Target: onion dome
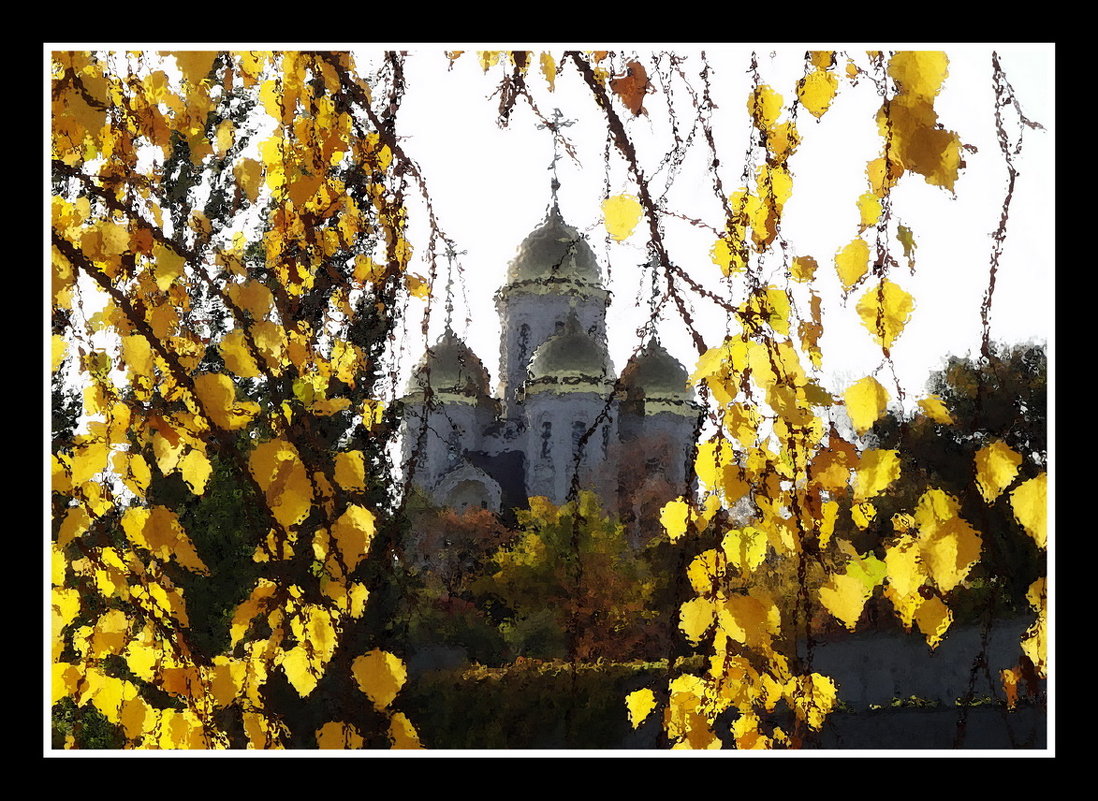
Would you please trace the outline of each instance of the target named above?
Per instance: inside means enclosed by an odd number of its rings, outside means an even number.
[[[516,255],[508,265],[507,283],[511,285],[531,281],[543,281],[553,279],[601,287],[601,272],[594,253],[585,238],[574,228],[565,223],[555,202],[550,210],[544,223],[529,234],[518,247]]]
[[[672,411],[694,414],[696,409],[693,392],[688,385],[688,374],[686,368],[667,351],[656,339],[652,339],[635,355],[631,358],[623,370],[621,384],[626,401],[643,401],[645,413],[650,414],[662,411]]]
[[[409,386],[409,395],[417,395],[423,393],[429,385],[436,396],[444,396],[444,400],[455,400],[466,399],[465,402],[476,402],[490,397],[488,372],[477,355],[447,326],[446,330],[417,366]]]
[[[547,340],[535,350],[528,369],[527,392],[546,391],[604,391],[613,384],[613,372],[607,349],[580,326],[577,314],[573,311],[569,316],[562,331]]]

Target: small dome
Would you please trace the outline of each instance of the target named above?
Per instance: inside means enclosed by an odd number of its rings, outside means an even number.
[[[598,342],[582,329],[575,311],[570,314],[563,330],[546,341],[535,350],[528,369],[530,382],[567,383],[605,383],[613,376],[607,348]]]
[[[457,394],[477,398],[489,396],[489,374],[480,359],[448,326],[444,333],[421,361],[414,374],[408,390],[413,393],[424,390],[429,384],[435,393]]]
[[[622,373],[622,385],[628,394],[640,389],[645,398],[656,400],[693,401],[693,391],[687,386],[688,376],[687,370],[657,340],[652,339],[626,365]]]
[[[555,202],[544,223],[529,234],[519,246],[515,258],[508,264],[507,279],[508,284],[548,278],[568,279],[581,283],[601,286],[601,272],[593,251],[584,237],[574,228],[565,223]]]

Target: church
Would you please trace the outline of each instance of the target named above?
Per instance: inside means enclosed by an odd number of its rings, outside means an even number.
[[[457,509],[482,508],[499,513],[527,506],[527,498],[542,495],[557,505],[567,501],[572,487],[596,491],[606,511],[627,520],[647,515],[671,498],[688,493],[688,465],[701,413],[683,367],[653,337],[637,350],[617,377],[608,352],[606,316],[611,294],[603,284],[601,268],[587,240],[563,219],[555,196],[543,221],[521,242],[494,300],[501,321],[500,378],[496,393],[481,359],[448,326],[414,371],[404,398],[403,463],[414,488],[433,505]]]

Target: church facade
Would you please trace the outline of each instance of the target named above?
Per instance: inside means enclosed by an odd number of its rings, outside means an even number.
[[[403,458],[413,486],[435,505],[459,509],[484,508],[497,512],[527,506],[527,497],[544,496],[556,504],[565,503],[573,486],[597,492],[605,510],[631,518],[644,503],[660,503],[687,492],[688,466],[700,414],[684,368],[654,339],[646,343],[616,376],[607,348],[607,311],[611,293],[603,286],[601,269],[587,240],[564,221],[555,200],[543,221],[520,244],[495,299],[501,322],[499,389],[493,393],[483,361],[448,327],[416,368],[404,399]]]

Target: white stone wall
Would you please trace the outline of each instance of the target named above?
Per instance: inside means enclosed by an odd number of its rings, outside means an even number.
[[[554,393],[541,391],[527,397],[525,412],[527,421],[527,493],[531,496],[543,495],[556,504],[562,504],[567,498],[575,468],[574,441],[576,432],[586,432],[606,406],[606,399],[599,394],[582,392]],[[615,472],[606,462],[607,452],[603,446],[604,438],[608,445],[617,440],[615,411],[612,407],[609,416],[588,440],[580,462],[579,476],[581,487],[595,489],[607,505]],[[547,423],[551,427],[547,432],[544,427]]]

